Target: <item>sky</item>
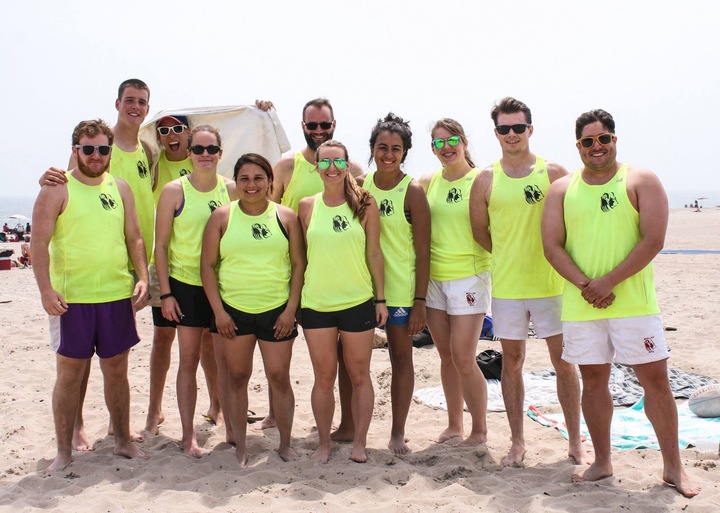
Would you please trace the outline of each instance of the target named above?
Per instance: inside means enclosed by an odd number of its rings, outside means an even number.
[[[101,117],[113,125],[118,117],[113,104],[121,81],[139,77],[151,86],[150,115],[169,108],[252,104],[256,98],[272,100],[294,150],[305,146],[300,125],[302,105],[319,95],[331,99],[337,122],[335,138],[347,144],[352,159],[366,164],[369,157],[368,137],[376,120],[391,111],[409,120],[415,137],[404,169],[415,177],[437,170],[440,165],[430,150],[430,126],[441,117],[453,117],[464,126],[475,163],[483,167],[501,155],[489,113],[496,100],[513,95],[532,108],[534,129],[530,150],[575,171],[581,164],[575,145],[574,121],[582,112],[600,107],[615,117],[619,160],[655,170],[668,191],[720,191],[714,139],[716,116],[720,109],[720,44],[716,41],[720,6],[715,0],[685,1],[648,0],[554,1],[407,0],[319,1],[267,0],[260,2],[160,0],[148,1],[25,0],[4,5],[0,35],[0,97],[4,100],[0,139],[0,196],[36,196],[38,179],[50,165],[66,166],[72,129],[80,120]]]

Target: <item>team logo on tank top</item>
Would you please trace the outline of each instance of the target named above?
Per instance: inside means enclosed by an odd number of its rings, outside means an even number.
[[[148,175],[148,171],[147,167],[144,162],[139,160],[137,163],[138,175],[139,173],[140,178],[146,178]]]
[[[337,215],[333,217],[333,230],[337,232],[342,232],[347,230],[350,228],[350,224],[346,216]]]
[[[529,204],[533,204],[541,202],[544,197],[544,195],[540,189],[537,185],[528,185],[522,190],[524,191],[525,201]]]
[[[605,192],[601,197],[600,201],[602,202],[600,207],[602,212],[607,212],[613,209],[618,205],[618,201],[615,196],[613,192]]]
[[[108,211],[117,208],[117,204],[113,197],[110,194],[102,193],[99,196],[103,208]]]
[[[183,168],[179,170],[179,176],[185,176],[190,174],[191,172],[190,170]]]
[[[212,200],[208,202],[208,206],[210,210],[211,213],[222,205],[221,203],[215,200]]]
[[[461,201],[462,199],[462,190],[455,188],[451,188],[448,192],[448,197],[447,195],[446,202],[449,203],[457,203]]]
[[[381,217],[390,216],[395,213],[395,209],[392,200],[388,199],[383,199],[380,204],[379,209],[380,215]]]
[[[256,223],[251,226],[252,235],[256,240],[260,240],[269,238],[272,234],[269,229],[265,224]]]

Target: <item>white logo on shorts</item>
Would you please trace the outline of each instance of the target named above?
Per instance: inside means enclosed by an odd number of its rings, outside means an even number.
[[[407,312],[403,307],[399,307],[397,311],[395,312],[393,316],[394,318],[398,318],[407,316]]]

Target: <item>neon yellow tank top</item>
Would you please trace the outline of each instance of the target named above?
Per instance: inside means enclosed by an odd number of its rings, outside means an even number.
[[[213,210],[229,202],[229,197],[224,178],[218,174],[216,187],[208,192],[201,192],[196,190],[189,181],[187,176],[181,177],[180,182],[182,186],[184,200],[179,213],[175,214],[168,251],[169,272],[170,276],[184,283],[197,286],[202,286],[200,274],[200,261],[203,233],[208,220]]]
[[[253,314],[259,314],[278,307],[287,302],[289,295],[289,285],[291,273],[288,238],[281,228],[277,216],[277,203],[271,202],[263,214],[256,216],[248,215],[241,210],[236,200],[230,203],[228,225],[220,243],[218,278],[220,294],[223,301],[236,309]]]
[[[583,273],[590,278],[603,276],[623,261],[640,240],[639,215],[628,199],[626,187],[628,165],[623,163],[613,179],[603,185],[589,185],[584,182],[580,170],[573,175],[564,199],[564,217],[566,229],[566,250]],[[605,309],[595,309],[583,299],[580,290],[569,282],[565,283],[563,297],[562,321],[583,321],[599,319],[632,317],[659,313],[655,292],[652,262],[642,270],[614,287],[615,300],[611,306]]]
[[[380,242],[384,260],[385,295],[388,305],[395,307],[412,307],[415,293],[415,271],[416,255],[413,240],[412,226],[407,220],[404,213],[405,198],[412,176],[406,175],[392,190],[382,190],[374,184],[375,171],[367,175],[364,181],[364,186],[373,196],[379,206],[381,223]]]
[[[493,169],[492,187],[488,209],[493,247],[492,260],[492,297],[506,299],[521,299],[553,297],[562,294],[563,280],[545,258],[541,235],[541,222],[544,200],[550,185],[550,181],[544,159],[537,157],[534,168],[528,176],[521,178],[510,178],[502,168],[500,161],[494,162]]]
[[[478,173],[478,168],[473,168],[463,177],[450,182],[443,178],[441,170],[434,174],[428,187],[427,194],[431,217],[430,278],[441,281],[454,280],[480,274],[490,269],[490,254],[481,247],[474,239],[470,222],[469,205],[470,190],[474,179]]]
[[[84,185],[69,172],[67,178],[68,201],[64,212],[58,217],[50,244],[50,275],[53,288],[61,294],[68,303],[103,303],[125,299],[132,296],[134,281],[128,269],[128,255],[124,229],[124,206],[114,177],[105,174],[102,184],[95,186]]]
[[[337,311],[359,305],[373,297],[372,279],[366,261],[366,234],[359,220],[354,218],[347,202],[337,207],[327,207],[322,198],[322,193],[318,193],[315,197],[313,209],[307,232],[307,265],[302,293],[302,306],[323,312]]]
[[[137,141],[137,149],[133,152],[125,152],[113,143],[109,172],[126,182],[132,192],[141,232],[146,251],[146,257],[149,261],[154,242],[154,220],[155,206],[152,188],[152,179],[146,154],[140,140]]]
[[[307,161],[301,152],[296,152],[294,159],[294,164],[293,173],[291,178],[281,200],[281,204],[290,207],[297,215],[299,203],[303,198],[315,195],[319,192],[323,191],[323,184],[314,164]]]
[[[164,149],[159,156],[157,168],[157,182],[155,190],[153,192],[155,209],[157,206],[163,187],[172,181],[189,174],[192,172],[192,164],[189,158],[184,159],[180,161],[168,161]]]

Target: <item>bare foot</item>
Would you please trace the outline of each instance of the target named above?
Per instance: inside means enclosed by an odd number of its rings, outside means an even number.
[[[341,424],[336,430],[331,433],[330,437],[332,441],[346,443],[352,442],[354,439],[354,426],[347,428]]]
[[[365,445],[355,444],[354,445],[350,455],[349,459],[355,462],[360,463],[364,463],[368,460],[367,454],[365,450]]]
[[[396,455],[405,455],[411,452],[411,450],[406,443],[407,441],[404,436],[404,434],[391,434],[390,440],[388,444],[388,448]]]
[[[569,447],[568,452],[568,456],[574,459],[577,465],[591,465],[594,461],[594,456],[588,451],[586,451],[580,444],[580,447],[576,449],[572,447]]]
[[[688,498],[694,497],[699,494],[701,490],[701,486],[694,485],[685,471],[681,469],[675,476],[671,476],[668,472],[663,474],[663,482],[667,485],[675,488],[679,493]]]
[[[222,413],[219,409],[215,409],[211,407],[206,414],[203,415],[204,419],[209,423],[216,425],[221,425],[223,422],[223,417]]]
[[[459,445],[464,447],[471,446],[476,446],[488,443],[487,442],[487,435],[478,433],[471,433],[467,438],[462,441]]]
[[[607,465],[602,465],[595,461],[582,473],[573,474],[571,479],[573,483],[578,483],[590,481],[596,481],[613,475],[613,470],[612,466],[608,461]]]
[[[144,436],[141,435],[131,429],[130,432],[130,439],[132,442],[136,442],[141,443],[145,441]],[[113,428],[112,423],[111,421],[108,427],[108,436],[114,436],[114,426]]]
[[[200,449],[194,436],[193,439],[189,441],[183,441],[183,454],[189,457],[200,458],[204,455],[204,450]]]
[[[330,456],[330,449],[329,445],[321,444],[312,456],[314,460],[320,463],[328,463]]]
[[[159,435],[159,426],[164,422],[165,418],[164,414],[165,413],[161,412],[157,415],[151,415],[149,412],[146,419],[146,425],[143,431],[153,435]]]
[[[518,443],[513,442],[509,451],[508,454],[501,459],[501,464],[504,466],[515,467],[519,467],[523,466],[524,456],[526,452],[524,444]]]
[[[55,471],[62,470],[66,467],[73,461],[71,455],[62,455],[58,454],[49,467],[45,471],[45,473],[50,473]]]
[[[236,448],[236,452],[235,454],[240,467],[241,468],[246,468],[248,463],[249,456],[247,452],[247,447],[242,447],[238,445]]]
[[[299,460],[299,455],[289,446],[287,447],[281,448],[277,451],[282,460],[286,462]]]
[[[134,458],[149,459],[149,456],[147,455],[134,444],[135,443],[130,442],[126,444],[122,444],[118,442],[116,442],[113,452],[114,455],[123,456],[130,459]]]
[[[275,427],[277,426],[276,420],[274,415],[268,415],[260,422],[255,424],[252,429],[259,430],[263,430]]]
[[[79,452],[91,451],[95,449],[90,442],[87,436],[83,425],[79,428],[75,428],[73,434],[72,443],[73,449]]]
[[[443,443],[451,439],[459,437],[463,437],[464,433],[463,433],[462,429],[458,430],[456,429],[448,428],[439,435],[437,439],[437,443]]]

